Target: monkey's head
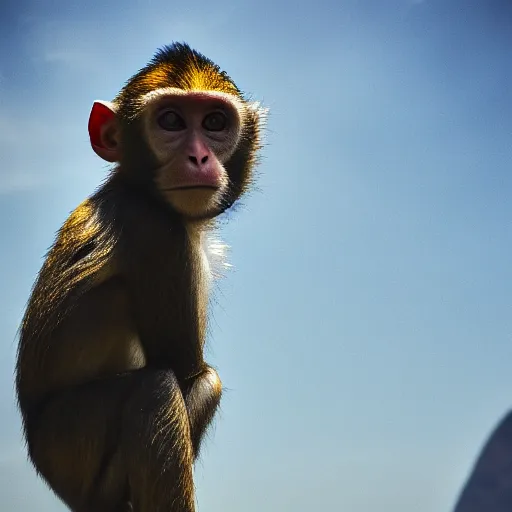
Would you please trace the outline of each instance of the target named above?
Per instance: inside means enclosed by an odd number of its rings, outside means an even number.
[[[175,43],[158,51],[150,63],[128,81],[113,102],[95,101],[90,115],[89,130],[91,144],[95,152],[106,161],[118,163],[116,171],[122,173],[134,184],[156,193],[176,212],[190,219],[212,218],[230,207],[247,189],[251,182],[252,172],[260,145],[260,129],[264,111],[256,104],[247,101],[230,77],[209,59],[184,44]]]

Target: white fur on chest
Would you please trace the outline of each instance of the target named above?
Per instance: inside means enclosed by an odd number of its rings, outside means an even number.
[[[205,230],[198,226],[193,224],[188,224],[187,229],[190,240],[198,252],[198,257],[200,261],[202,275],[208,283],[215,279],[223,277],[226,270],[232,266],[227,261],[228,245],[224,244],[214,233],[209,230]]]

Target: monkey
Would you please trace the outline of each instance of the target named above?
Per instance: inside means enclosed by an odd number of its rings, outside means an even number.
[[[159,49],[148,63],[129,79],[112,101],[94,101],[87,126],[93,152],[113,166],[103,183],[71,213],[57,233],[35,281],[20,328],[15,375],[16,391],[29,458],[38,474],[68,508],[75,512],[193,512],[196,506],[192,467],[199,453],[202,440],[217,411],[222,396],[222,383],[216,370],[205,362],[203,355],[208,324],[208,306],[212,272],[204,242],[215,227],[219,215],[229,210],[253,185],[261,147],[261,135],[267,110],[245,96],[228,74],[215,63],[185,43],[174,42]]]

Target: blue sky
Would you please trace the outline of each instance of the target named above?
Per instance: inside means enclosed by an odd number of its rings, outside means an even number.
[[[353,512],[430,512],[450,509],[481,446],[492,427],[512,405],[512,304],[511,233],[512,5],[504,0],[357,0],[309,2],[199,1],[176,4],[160,1],[7,1],[0,8],[0,229],[4,237],[0,259],[0,417],[0,493],[3,510],[64,511],[26,463],[13,396],[12,376],[18,324],[43,255],[67,214],[100,183],[108,170],[89,148],[86,126],[93,99],[111,99],[127,78],[146,63],[157,48],[172,41],[186,41],[219,63],[243,89],[271,109],[258,188],[230,218],[221,235],[232,246],[230,260],[235,267],[218,286],[207,359],[218,368],[228,392],[196,472],[199,510],[231,512],[342,510]]]

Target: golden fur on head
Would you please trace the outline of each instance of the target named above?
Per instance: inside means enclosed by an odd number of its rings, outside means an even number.
[[[120,107],[120,113],[130,118],[136,117],[139,112],[140,105],[138,100],[151,92],[159,89],[172,87],[186,91],[214,91],[232,95],[243,100],[242,94],[230,77],[208,58],[183,43],[174,43],[159,50],[147,66],[142,69],[127,82],[114,101]]]

